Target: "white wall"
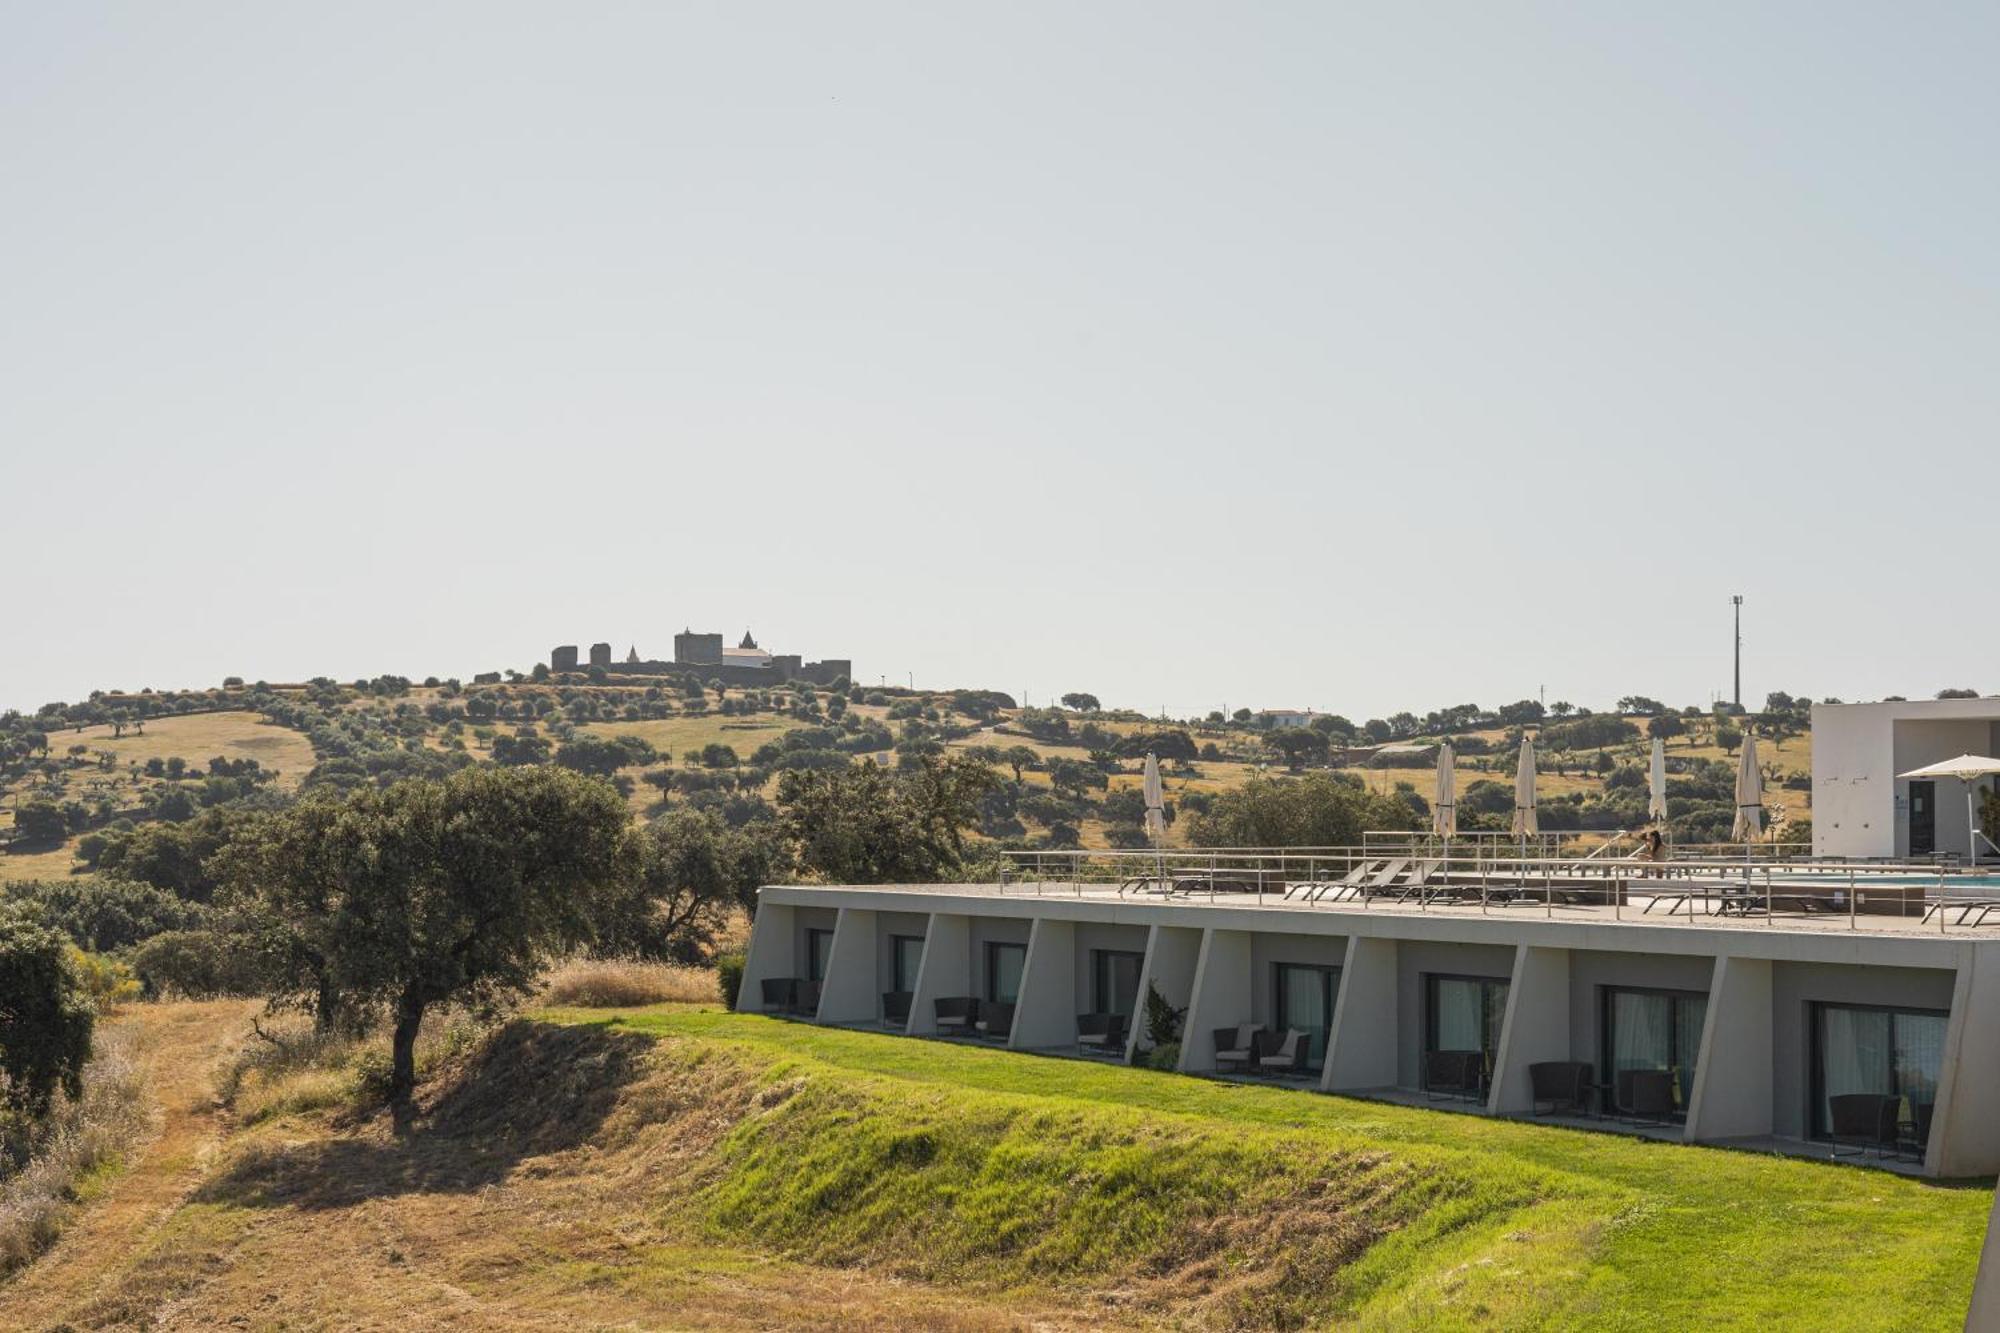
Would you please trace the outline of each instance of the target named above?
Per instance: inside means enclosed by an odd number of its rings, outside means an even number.
[[[1992,754],[1997,746],[1995,721],[2000,720],[2000,699],[1971,699],[1814,706],[1812,711],[1814,852],[1819,855],[1849,857],[1894,857],[1908,854],[1907,785],[1896,774],[1965,753]],[[1963,787],[1948,779],[1937,785],[1937,846],[1940,851],[1964,851],[1968,837]]]

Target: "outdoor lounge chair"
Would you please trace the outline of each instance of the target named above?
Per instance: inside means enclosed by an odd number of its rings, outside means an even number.
[[[1248,1070],[1259,1055],[1257,1037],[1263,1030],[1259,1024],[1243,1023],[1232,1027],[1215,1029],[1213,1033],[1216,1069],[1220,1072],[1236,1069]]]
[[[802,983],[800,977],[764,978],[759,985],[763,1009],[767,1012],[794,1012],[797,1006],[797,992]]]
[[[1015,1004],[993,1001],[982,1001],[978,1004],[977,1015],[973,1025],[974,1031],[989,1040],[1006,1041],[1010,1036],[1015,1014]]]
[[[1377,871],[1382,863],[1378,860],[1370,858],[1358,862],[1351,867],[1345,875],[1337,879],[1312,881],[1301,885],[1301,898],[1317,901],[1322,899],[1340,901],[1350,896],[1364,884],[1370,875]]]
[[[977,1013],[977,1001],[970,997],[941,997],[934,1000],[935,1023],[938,1035],[962,1035],[970,1032]]]
[[[1872,1150],[1883,1156],[1897,1147],[1899,1099],[1881,1094],[1854,1093],[1836,1095],[1828,1098],[1830,1136],[1833,1141],[1832,1156],[1863,1155]],[[1843,1155],[1844,1147],[1852,1151]]]
[[[1559,1108],[1568,1108],[1580,1114],[1587,1111],[1591,1087],[1592,1066],[1588,1062],[1558,1061],[1530,1064],[1529,1069],[1534,1114],[1542,1114],[1542,1105],[1547,1102],[1551,1115]]]
[[[1424,1089],[1430,1100],[1453,1099],[1478,1100],[1483,1092],[1484,1057],[1480,1051],[1448,1050],[1428,1052],[1424,1064]]]
[[[1086,1013],[1077,1016],[1079,1053],[1112,1054],[1122,1055],[1126,1045],[1128,1030],[1128,1018],[1123,1015],[1104,1013]]]
[[[1410,864],[1410,858],[1396,858],[1387,862],[1359,887],[1356,895],[1364,899],[1399,892],[1395,885]]]
[[[1309,1035],[1297,1029],[1288,1029],[1281,1040],[1272,1049],[1258,1056],[1255,1065],[1257,1073],[1272,1076],[1300,1075],[1307,1071],[1311,1042]]]
[[[885,1024],[904,1024],[909,1019],[914,997],[912,993],[907,991],[891,991],[882,993],[882,1019]]]
[[[1673,1074],[1666,1070],[1621,1070],[1616,1073],[1613,1083],[1614,1109],[1619,1118],[1633,1124],[1657,1125],[1666,1123],[1676,1109]]]
[[[799,980],[796,984],[793,994],[793,1001],[788,1012],[797,1017],[813,1018],[817,1015],[821,993],[821,984],[815,981]]]

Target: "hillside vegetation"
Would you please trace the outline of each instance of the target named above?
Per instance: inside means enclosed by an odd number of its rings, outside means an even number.
[[[1956,1328],[1968,1297],[1990,1190],[1935,1186],[1851,1168],[1658,1143],[671,1007],[625,1014],[564,1010],[511,1022],[481,1039],[433,1042],[417,1117],[400,1129],[366,1107],[366,1073],[254,1060],[216,1065],[234,1111],[219,1119],[169,1115],[169,1139],[105,1189],[57,1251],[0,1292],[0,1327],[646,1328],[1315,1326],[1379,1328]],[[241,1009],[143,1006],[156,1069],[199,1071]]]

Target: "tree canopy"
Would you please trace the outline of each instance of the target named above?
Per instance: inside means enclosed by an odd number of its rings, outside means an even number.
[[[1357,779],[1318,771],[1297,779],[1254,777],[1237,789],[1216,793],[1207,812],[1188,815],[1189,841],[1197,846],[1347,846],[1359,844],[1364,830],[1411,829],[1419,825],[1417,810],[1400,796],[1372,793]]]

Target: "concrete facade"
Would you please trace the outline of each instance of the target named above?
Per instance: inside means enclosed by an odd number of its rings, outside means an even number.
[[[1926,855],[1928,850],[1911,846],[1910,782],[1895,775],[1964,754],[2000,755],[2000,698],[1815,705],[1811,712],[1814,855],[1856,859]],[[1964,855],[1970,845],[1964,785],[1954,779],[1934,784],[1932,851]],[[1975,784],[1976,795],[1992,789],[1991,778]],[[1994,857],[1993,849],[1981,844],[1982,856]]]
[[[1696,1061],[1677,1134],[1690,1143],[1807,1138],[1813,1092],[1812,1014],[1819,1003],[1947,1014],[1925,1174],[1956,1177],[2000,1172],[2000,1062],[1981,1057],[2000,1046],[2000,938],[1922,933],[1874,933],[1571,921],[1534,915],[1462,916],[1437,913],[1335,913],[1302,906],[1070,897],[958,886],[772,887],[761,892],[739,1007],[759,1010],[764,977],[806,976],[813,930],[832,931],[818,1017],[833,1023],[878,1023],[895,935],[924,939],[907,1033],[932,1034],[939,997],[988,995],[991,944],[1023,949],[1012,1047],[1061,1050],[1076,1041],[1075,1017],[1091,1007],[1089,960],[1092,950],[1144,951],[1129,1054],[1146,1050],[1142,997],[1153,987],[1185,1014],[1179,1068],[1192,1073],[1214,1070],[1214,1030],[1245,1022],[1273,1023],[1275,966],[1288,961],[1338,969],[1326,1059],[1311,1077],[1325,1091],[1398,1096],[1421,1088],[1430,977],[1480,979],[1505,984],[1486,1112],[1517,1115],[1530,1110],[1528,1066],[1546,1060],[1582,1060],[1604,1067],[1606,995],[1625,988],[1705,998]]]

